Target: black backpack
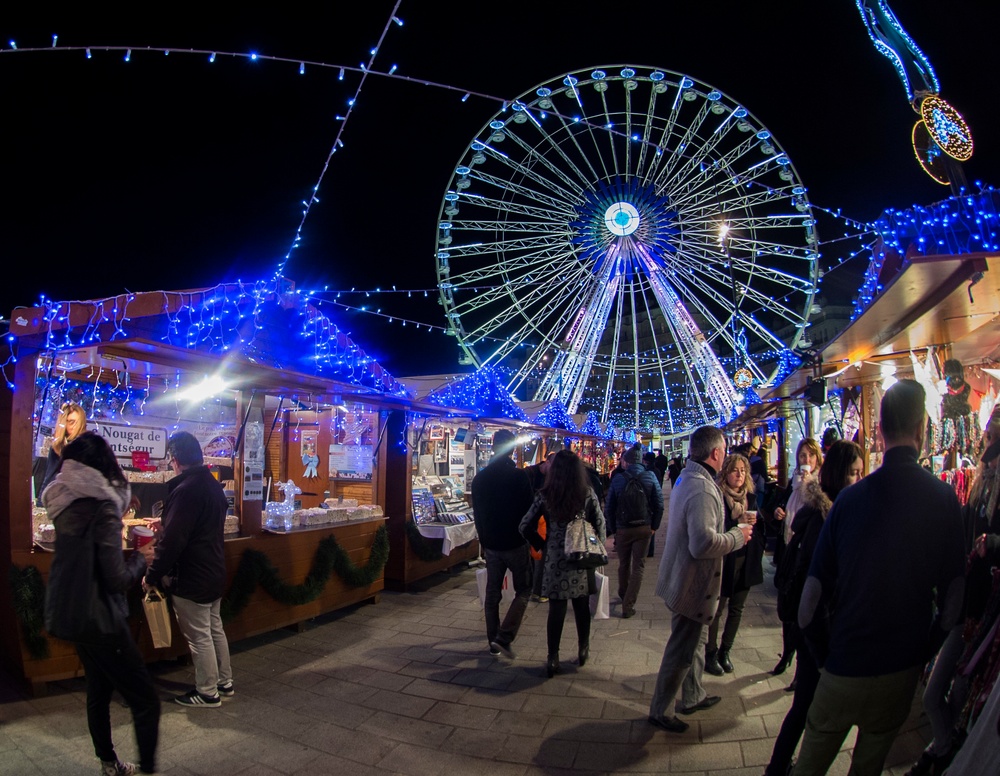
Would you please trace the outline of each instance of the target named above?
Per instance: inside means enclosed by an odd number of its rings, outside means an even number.
[[[633,475],[625,471],[626,482],[618,501],[616,519],[617,524],[626,527],[636,527],[651,525],[649,502],[646,492],[638,476]]]

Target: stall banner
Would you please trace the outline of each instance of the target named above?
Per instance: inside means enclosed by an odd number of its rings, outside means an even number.
[[[151,460],[163,460],[166,456],[166,445],[168,434],[166,428],[149,427],[109,423],[101,423],[98,431],[112,449],[117,457],[131,459],[131,453],[140,451],[148,452]]]

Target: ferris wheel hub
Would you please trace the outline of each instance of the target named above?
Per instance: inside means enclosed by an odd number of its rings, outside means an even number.
[[[611,205],[605,212],[605,223],[608,229],[612,234],[622,237],[632,234],[639,227],[640,219],[638,209],[628,202],[620,201]]]

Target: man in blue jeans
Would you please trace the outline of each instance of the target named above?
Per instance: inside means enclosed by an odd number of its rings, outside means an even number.
[[[515,657],[511,645],[516,636],[531,593],[531,562],[528,546],[518,529],[520,521],[533,503],[533,493],[526,471],[518,469],[512,458],[516,439],[511,431],[501,429],[493,434],[493,459],[473,480],[471,488],[475,524],[486,563],[487,579],[484,607],[488,642],[491,654]],[[508,568],[512,576],[515,596],[502,623],[499,614],[503,582]]]
[[[180,629],[188,643],[195,671],[196,688],[174,699],[176,703],[189,708],[218,708],[222,704],[220,698],[234,695],[228,643],[221,621],[220,607],[226,579],[223,532],[228,503],[222,487],[204,464],[201,448],[196,438],[188,432],[176,432],[167,442],[167,456],[176,476],[168,482],[168,496],[164,505],[162,534],[158,541],[154,560],[146,574],[143,586],[156,586],[170,593]]]

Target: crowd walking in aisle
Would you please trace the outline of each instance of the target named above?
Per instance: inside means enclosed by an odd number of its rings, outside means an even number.
[[[289,774],[369,768],[370,772],[461,773],[484,767],[523,774],[533,767],[602,773],[626,769],[777,776],[845,772],[864,774],[984,774],[998,760],[997,618],[1000,602],[989,572],[998,551],[996,466],[1000,437],[991,422],[985,434],[985,451],[963,520],[952,490],[917,466],[924,402],[918,385],[903,380],[886,394],[882,417],[886,462],[861,481],[861,452],[853,442],[838,441],[803,464],[823,463],[798,481],[797,508],[778,521],[791,527],[777,570],[764,561],[763,530],[747,457],[729,452],[720,430],[708,426],[696,431],[661,526],[656,585],[637,589],[631,617],[594,621],[590,610],[595,577],[567,552],[568,525],[580,518],[602,544],[606,516],[581,460],[567,449],[549,457],[538,493],[504,455],[503,436],[476,492],[476,513],[487,556],[495,555],[493,588],[512,565],[522,570],[507,615],[479,604],[471,571],[428,580],[422,593],[386,594],[380,605],[337,612],[318,619],[299,634],[268,634],[235,644],[231,660],[213,657],[217,692],[239,671],[241,695],[212,714],[162,713],[151,748],[141,695],[130,701],[142,770],[188,775],[193,757],[205,757],[219,775],[275,766]],[[0,773],[44,774],[57,762],[79,762],[79,728],[62,744],[46,736],[46,752],[28,744],[54,706],[16,697],[9,687],[0,691]],[[87,681],[87,717],[104,707],[109,725],[89,726],[104,773],[135,771],[110,743],[110,728],[124,723],[124,709],[108,703],[113,680],[98,694],[97,669]],[[204,660],[188,668],[154,664],[149,683],[158,699],[192,683],[209,709]],[[529,603],[531,575],[526,542],[546,549],[541,589],[548,603]],[[777,645],[797,655],[792,695],[769,669]],[[576,660],[560,660],[561,633],[571,606],[576,628]],[[69,680],[54,694],[68,707],[85,705],[81,686]],[[922,699],[914,691],[925,666],[939,646],[939,660]],[[196,466],[181,444],[170,447],[178,466]],[[138,578],[150,551],[125,556]],[[514,476],[507,485],[483,489],[495,471]],[[605,573],[614,580],[623,561],[612,552]],[[627,487],[628,468],[613,480],[617,498]],[[942,727],[933,700],[953,710]],[[63,466],[72,471],[76,448],[68,444]],[[548,526],[544,541],[535,530],[542,515]],[[843,739],[856,724],[857,741]],[[192,726],[212,732],[191,737]],[[931,622],[932,597],[940,617]],[[482,648],[484,624],[490,651]]]

